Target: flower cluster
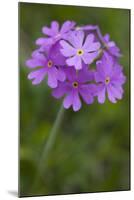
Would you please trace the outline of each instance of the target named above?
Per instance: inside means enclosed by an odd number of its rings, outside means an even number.
[[[117,103],[117,100],[122,99],[123,95],[123,84],[125,83],[126,77],[124,76],[122,67],[118,62],[120,55],[121,57],[120,49],[116,46],[115,42],[111,41],[109,35],[107,34],[103,36],[100,31],[99,27],[94,25],[89,25],[77,27],[75,22],[71,21],[65,21],[60,28],[58,21],[53,21],[50,27],[46,26],[42,28],[43,35],[45,36],[36,40],[37,49],[32,53],[31,58],[26,61],[26,65],[34,70],[28,74],[28,79],[32,80],[32,84],[36,85],[42,82],[47,75],[47,82],[48,86],[52,89],[52,96],[58,99],[64,96],[63,104],[66,109],[70,108],[72,106],[74,111],[78,111],[82,105],[81,101],[83,100],[86,104],[92,104],[96,96],[100,104],[104,103],[107,95],[108,99],[113,103]]]

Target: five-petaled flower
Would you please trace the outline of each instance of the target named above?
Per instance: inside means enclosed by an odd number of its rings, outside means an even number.
[[[94,36],[93,34],[89,34],[86,38],[86,39],[83,31],[78,31],[70,33],[72,34],[68,38],[68,42],[63,40],[60,43],[62,47],[61,52],[65,57],[67,57],[66,63],[70,66],[74,66],[76,70],[82,69],[82,65],[83,61],[85,64],[91,64],[93,61],[98,55],[98,51],[100,47],[100,43],[98,42],[94,42]],[[84,38],[85,40],[84,42]]]
[[[67,78],[65,82],[60,82],[57,88],[54,89],[52,93],[53,96],[58,99],[65,95],[63,103],[64,107],[67,109],[72,106],[74,111],[78,111],[81,107],[81,103],[80,96],[82,97],[83,101],[87,104],[92,104],[94,100],[94,96],[96,89],[96,85],[92,83],[90,83],[93,79],[93,72],[88,70],[87,66],[83,66],[85,67],[77,73],[74,67],[66,68],[65,70],[66,74],[66,78]]]
[[[48,36],[48,38],[44,37],[37,39],[36,42],[37,45],[46,46],[50,47],[53,43],[54,44],[61,39],[66,39],[67,37],[68,32],[74,28],[75,24],[75,22],[71,21],[65,21],[61,27],[61,29],[59,29],[59,23],[56,21],[52,21],[51,23],[51,27],[49,28],[46,26],[42,28],[43,35],[44,34]]]
[[[82,104],[82,100],[88,105],[93,104],[96,95],[100,104],[104,103],[107,95],[110,102],[115,103],[119,100],[123,98],[123,92],[124,94],[123,85],[127,79],[123,73],[123,69],[120,65],[118,59],[121,55],[120,50],[113,41],[110,41],[110,36],[107,34],[103,36],[98,26],[96,25],[89,25],[77,27],[75,25],[76,23],[72,21],[65,21],[60,29],[58,21],[52,21],[50,28],[46,27],[47,26],[43,27],[42,31],[45,35],[45,37],[37,39],[36,43],[39,47],[32,53],[32,57],[26,61],[26,65],[30,68],[35,70],[28,74],[28,79],[32,80],[32,84],[36,85],[42,82],[47,74],[48,78],[48,86],[53,89],[52,92],[53,97],[58,99],[62,97],[64,98],[63,102],[64,108],[68,109],[72,106],[73,110],[77,111],[81,108]]]
[[[57,67],[64,64],[64,59],[61,54],[60,56],[57,52],[57,54],[53,53],[55,52],[54,49],[57,49],[57,43],[50,51],[48,55],[45,55],[41,53],[37,50],[32,53],[32,58],[28,60],[27,60],[26,64],[29,68],[33,68],[40,67],[40,68],[33,71],[28,74],[28,79],[32,80],[33,78],[32,84],[36,85],[40,83],[45,77],[47,74],[48,76],[48,85],[52,88],[54,88],[58,86],[58,81],[64,81],[65,79],[65,74],[63,70],[59,67]],[[58,56],[55,56],[56,55]]]
[[[98,101],[100,103],[105,103],[106,91],[108,95],[108,99],[113,103],[116,103],[117,100],[115,99],[121,99],[123,94],[123,91],[122,86],[125,82],[126,79],[122,71],[122,67],[111,57],[104,54],[104,55],[100,61],[97,61],[96,66],[97,64],[97,70],[95,73],[95,80],[98,84],[98,93],[97,91]]]

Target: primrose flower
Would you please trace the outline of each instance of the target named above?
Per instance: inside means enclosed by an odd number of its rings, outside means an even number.
[[[59,27],[59,23],[56,21],[52,21],[51,23],[51,27],[49,28],[46,26],[42,28],[43,35],[44,34],[49,37],[44,37],[37,39],[36,42],[37,45],[46,46],[46,45],[49,46],[55,43],[61,39],[66,39],[67,35],[68,32],[75,26],[75,22],[71,21],[65,21],[61,27],[61,30]]]
[[[103,36],[98,25],[93,25],[75,26],[76,23],[72,21],[65,21],[60,29],[59,24],[57,21],[52,21],[50,27],[46,26],[42,28],[42,31],[45,36],[36,40],[36,44],[39,45],[36,49],[32,54],[31,58],[26,61],[27,67],[34,70],[28,74],[28,79],[32,80],[32,84],[35,85],[40,84],[45,78],[47,75],[47,83],[50,88],[52,88],[52,96],[57,99],[64,98],[63,103],[64,108],[68,109],[68,108],[72,107],[74,111],[78,111],[82,106],[82,101],[88,104],[92,104],[97,96],[98,101],[100,104],[104,103],[107,95],[110,102],[115,103],[119,100],[123,98],[123,85],[127,79],[123,73],[123,67],[119,64],[120,50],[113,41],[110,41],[110,36],[107,34]]]
[[[64,107],[65,108],[67,109],[71,107],[72,106],[74,111],[78,111],[81,107],[81,103],[80,96],[82,97],[83,101],[87,104],[92,104],[94,100],[94,94],[96,90],[96,86],[93,84],[92,84],[88,82],[93,80],[93,73],[88,70],[87,67],[85,67],[81,70],[78,71],[78,74],[75,69],[76,68],[70,67],[65,69],[66,75],[66,81],[64,82],[60,82],[57,88],[54,89],[52,93],[53,96],[58,99],[65,95],[63,103]]]
[[[75,32],[71,33],[70,37],[68,37],[68,42],[63,40],[60,41],[61,46],[62,46],[61,52],[66,58],[67,56],[66,63],[70,66],[74,66],[76,70],[82,69],[82,65],[84,61],[85,64],[89,64],[92,63],[94,59],[98,56],[98,51],[100,47],[100,43],[98,42],[94,42],[94,36],[93,34],[89,34],[84,41],[84,36],[85,36],[83,31],[73,31]]]
[[[116,62],[112,58],[111,56],[105,56],[105,53],[104,55],[100,61],[97,61],[96,66],[97,64],[97,70],[95,73],[95,80],[98,84],[98,93],[97,91],[98,101],[100,103],[105,103],[106,93],[108,94],[108,98],[112,103],[116,103],[117,99],[122,99],[123,94],[123,90],[122,85],[125,83],[126,79],[122,71],[122,67]]]
[[[33,52],[32,57],[32,58],[26,61],[26,65],[30,68],[34,68],[39,67],[39,69],[37,69],[29,73],[28,78],[28,79],[33,80],[32,83],[32,84],[36,85],[40,83],[45,77],[47,74],[48,76],[48,85],[52,88],[53,88],[57,87],[58,83],[58,81],[64,81],[65,79],[65,74],[62,68],[61,68],[56,65],[64,64],[64,60],[61,54],[60,56],[57,51],[57,54],[54,53],[54,48],[56,47],[53,47],[51,51],[50,50],[49,55],[46,55],[41,53],[37,50]]]
[[[121,56],[120,51],[120,50],[117,46],[114,41],[110,41],[110,37],[109,34],[106,34],[103,38],[106,44],[106,48],[107,47],[110,54],[116,57],[120,57]]]

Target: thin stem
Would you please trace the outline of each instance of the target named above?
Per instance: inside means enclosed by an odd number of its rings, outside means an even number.
[[[39,169],[42,169],[43,165],[43,161],[45,161],[49,152],[51,149],[55,141],[58,131],[60,125],[63,117],[64,109],[62,105],[61,106],[57,115],[57,117],[51,131],[49,135],[49,137],[46,144],[45,143],[44,148],[42,152],[42,157],[40,158],[40,162],[38,163]]]
[[[59,128],[63,118],[64,110],[63,106],[61,104],[61,106],[58,113],[55,121],[51,131],[47,140],[43,146],[42,154],[41,155],[38,162],[37,174],[35,175],[35,179],[31,188],[31,191],[33,191],[33,190],[38,184],[42,173],[46,166],[46,160],[47,162],[48,155],[52,148],[54,144],[58,131]]]

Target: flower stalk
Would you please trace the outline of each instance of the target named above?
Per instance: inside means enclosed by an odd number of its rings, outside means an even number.
[[[64,108],[62,104],[59,110],[55,121],[51,131],[47,140],[47,141],[44,142],[43,149],[41,155],[40,154],[38,163],[37,172],[35,176],[33,184],[31,188],[31,192],[35,189],[38,184],[42,174],[45,169],[46,168],[49,154],[52,149],[56,139],[57,134],[63,118],[65,108],[64,110]]]

